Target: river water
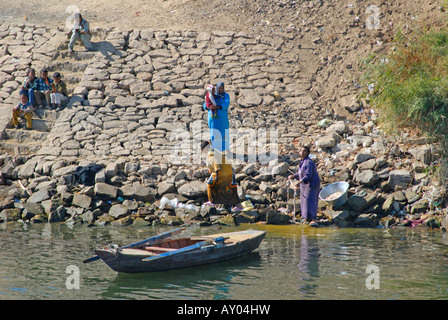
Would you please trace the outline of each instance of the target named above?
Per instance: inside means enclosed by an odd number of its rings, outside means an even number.
[[[243,300],[259,300],[350,299],[369,300],[448,299],[448,259],[447,234],[439,230],[417,229],[339,229],[331,227],[313,228],[297,225],[278,226],[268,225],[241,225],[235,228],[221,227],[190,227],[182,234],[191,235],[201,235],[248,229],[255,229],[268,231],[265,238],[258,249],[249,255],[220,263],[181,270],[144,274],[117,274],[100,260],[85,265],[81,261],[92,256],[94,248],[111,241],[123,245],[138,241],[170,229],[152,227],[140,228],[103,226],[90,228],[84,225],[70,227],[64,223],[24,225],[16,223],[0,225],[0,300],[10,300],[113,299],[222,300],[234,299]]]

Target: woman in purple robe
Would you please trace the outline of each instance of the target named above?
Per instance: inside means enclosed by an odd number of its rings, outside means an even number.
[[[310,148],[304,145],[299,151],[302,161],[300,162],[298,171],[296,174],[288,176],[288,180],[297,179],[300,186],[301,217],[312,225],[316,225],[317,212],[318,206],[318,200],[320,188],[320,180],[315,163],[309,158]],[[294,185],[294,189],[298,188]]]

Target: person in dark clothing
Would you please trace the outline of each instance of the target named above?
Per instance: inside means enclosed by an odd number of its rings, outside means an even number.
[[[297,173],[288,177],[289,180],[298,179],[298,184],[300,188],[301,216],[311,225],[316,225],[317,212],[318,206],[318,200],[320,188],[320,179],[317,170],[316,164],[309,157],[310,151],[309,147],[305,146],[300,149],[299,153],[302,159],[299,165]],[[296,190],[298,185],[293,185]]]

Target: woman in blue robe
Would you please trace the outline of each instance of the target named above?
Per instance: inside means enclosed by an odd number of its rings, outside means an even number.
[[[234,205],[231,211],[239,211],[243,209],[238,196],[234,173],[231,164],[226,162],[226,154],[229,150],[229,127],[228,110],[230,103],[230,99],[229,94],[225,92],[224,82],[217,82],[214,98],[217,108],[206,108],[206,103],[204,103],[203,108],[208,111],[208,123],[210,131],[210,140],[212,153],[212,157],[208,156],[209,170],[211,174],[207,182],[208,186],[206,190],[210,201],[206,204],[213,205],[217,204]],[[213,117],[213,110],[216,110],[216,115]]]
[[[228,110],[230,103],[230,99],[229,94],[225,92],[224,83],[219,81],[216,86],[215,94],[214,98],[216,102],[218,109],[216,110],[217,116],[213,118],[213,114],[212,110],[208,109],[208,124],[210,131],[210,135],[211,147],[221,152],[229,150],[229,127]],[[204,110],[205,108],[205,102],[204,104]]]
[[[320,180],[315,163],[309,157],[310,149],[306,145],[300,149],[299,153],[302,159],[299,165],[299,168],[297,173],[288,177],[289,180],[294,179],[299,179],[300,191],[301,215],[310,225],[316,225],[317,212],[320,187]]]

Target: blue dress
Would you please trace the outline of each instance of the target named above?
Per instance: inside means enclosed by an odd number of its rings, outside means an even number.
[[[230,103],[230,98],[228,94],[224,92],[215,96],[216,104],[222,107],[217,110],[217,118],[212,118],[212,111],[208,109],[208,124],[210,131],[211,147],[221,152],[229,150],[229,129],[228,110]],[[205,110],[205,102],[203,107]]]

